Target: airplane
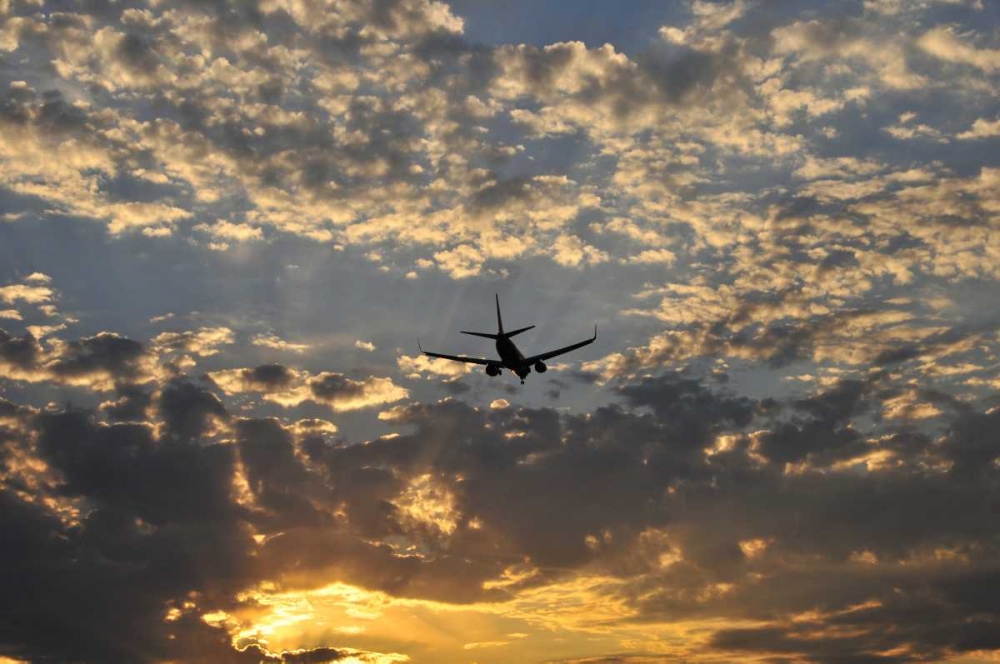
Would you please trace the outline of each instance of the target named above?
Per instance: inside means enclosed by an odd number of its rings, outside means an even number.
[[[597,326],[595,325],[593,337],[584,340],[565,347],[539,354],[525,357],[510,338],[533,328],[533,325],[507,332],[504,331],[501,315],[498,294],[496,294],[497,321],[498,329],[496,334],[478,332],[460,331],[465,334],[496,340],[496,349],[501,359],[495,360],[430,352],[423,349],[418,338],[418,347],[422,353],[430,357],[484,365],[486,374],[492,377],[500,375],[504,367],[518,376],[522,385],[533,367],[536,373],[543,373],[548,370],[544,360],[563,354],[593,343],[597,337]]]

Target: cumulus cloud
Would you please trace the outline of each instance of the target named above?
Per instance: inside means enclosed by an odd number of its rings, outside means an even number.
[[[1000,119],[991,121],[983,118],[977,118],[969,130],[960,133],[955,137],[961,140],[968,140],[991,137],[1000,135]]]
[[[308,383],[313,399],[330,406],[334,411],[352,410],[390,403],[404,399],[409,395],[408,390],[394,384],[391,378],[370,377],[359,381],[353,380],[337,373],[325,372],[309,378]]]
[[[490,624],[495,616],[542,640],[551,629],[550,600],[575,596],[584,604],[561,614],[559,633],[585,633],[592,605],[613,602],[601,623],[610,629],[637,618],[657,624],[711,617],[705,655],[782,647],[803,656],[847,648],[857,656],[898,644],[893,626],[906,625],[911,652],[933,658],[970,650],[960,639],[935,639],[932,622],[962,631],[975,600],[956,599],[954,584],[966,576],[992,583],[992,558],[974,507],[996,479],[995,450],[984,437],[998,416],[928,391],[898,391],[886,373],[843,380],[799,400],[751,399],[675,373],[643,378],[613,388],[620,402],[577,414],[495,400],[485,410],[455,400],[394,406],[381,420],[406,432],[354,445],[338,441],[336,425],[322,420],[235,417],[208,385],[174,377],[147,387],[119,384],[117,398],[95,410],[35,411],[0,401],[3,522],[19,536],[5,571],[39,583],[59,569],[59,591],[80,585],[96,593],[91,622],[27,596],[8,598],[19,621],[42,615],[69,630],[57,644],[46,635],[21,639],[11,653],[24,658],[69,648],[86,659],[114,658],[121,648],[162,648],[177,660],[198,659],[211,647],[217,660],[257,647],[259,653],[299,650],[245,638],[309,592],[315,617],[366,606],[373,630],[392,615],[396,601],[419,613],[446,602]],[[287,406],[311,400],[341,411],[396,402],[407,395],[388,378],[352,379],[338,373],[310,373],[274,364],[210,373],[224,394],[259,393]],[[68,343],[58,370],[70,375],[128,365],[128,343],[106,336]],[[124,601],[132,628],[125,639],[97,638]],[[942,437],[931,437],[905,424],[930,418],[948,421]],[[135,569],[135,561],[149,561],[148,570],[127,585],[102,582]],[[862,642],[831,628],[855,617]],[[933,621],[912,623],[913,612],[934,608]],[[822,639],[801,639],[805,616]],[[90,561],[101,551],[101,564],[63,567],[70,559]],[[468,638],[438,644],[461,653]]]
[[[47,287],[22,284],[7,285],[9,286],[0,287],[0,301],[10,304],[21,301],[31,304],[38,304],[47,302],[51,300],[53,296],[53,290]]]
[[[995,288],[1000,272],[998,170],[989,162],[999,62],[990,18],[973,4],[870,0],[854,8],[694,1],[642,43],[472,43],[455,9],[434,0],[120,4],[1,2],[0,50],[11,68],[0,105],[0,186],[12,267],[0,291],[0,476],[0,529],[9,543],[0,572],[0,653],[28,661],[391,661],[541,652],[547,658],[741,659],[934,661],[992,655],[997,643],[995,499],[998,477]],[[565,408],[546,408],[502,382],[482,393],[463,380],[471,366],[407,354],[384,367],[346,308],[336,334],[369,369],[319,355],[311,290],[332,250],[339,268],[362,256],[376,277],[344,291],[368,297],[381,287],[446,292],[434,280],[457,279],[471,293],[496,277],[588,292],[571,307],[618,327],[601,352],[563,382],[532,375]],[[130,280],[126,266],[175,266],[167,297],[137,277],[99,312],[162,324],[146,342],[103,329],[86,279],[60,292],[47,274],[75,276],[77,246],[89,269]],[[207,312],[215,322],[187,330],[166,310]],[[270,284],[235,302],[234,275]],[[86,332],[74,336],[63,307],[77,311]],[[279,353],[295,353],[295,367],[267,356]]]
[[[254,337],[252,343],[256,346],[268,348],[276,350],[298,353],[303,353],[311,348],[309,344],[289,342],[283,339],[274,334],[259,334]]]
[[[194,230],[208,234],[217,242],[233,241],[242,242],[261,240],[264,236],[260,228],[242,224],[234,224],[227,221],[223,220],[211,225],[201,224],[194,227]]]
[[[212,380],[227,394],[260,393],[263,399],[288,407],[294,407],[308,401],[326,405],[335,411],[347,411],[387,404],[407,398],[409,394],[408,390],[395,384],[391,378],[370,377],[357,381],[338,373],[326,372],[312,375],[305,371],[298,371],[276,364],[240,369],[228,369],[208,373]]]
[[[943,60],[954,63],[967,64],[989,73],[993,72],[1000,68],[1000,49],[978,48],[959,37],[951,27],[941,27],[930,30],[922,35],[917,42],[920,47],[932,55]]]
[[[30,332],[18,337],[0,329],[0,376],[7,379],[32,383],[47,382],[86,387],[101,391],[111,390],[117,382],[148,382],[154,367],[154,358],[141,343],[113,333],[106,332],[67,342],[52,337],[45,346]]]
[[[176,352],[197,355],[201,357],[209,357],[218,354],[222,346],[234,343],[234,336],[232,330],[226,327],[203,327],[196,330],[177,332],[163,332],[154,337],[152,342],[156,348],[162,352]]]
[[[411,377],[418,377],[422,375],[429,377],[440,377],[452,380],[462,377],[472,371],[472,366],[466,363],[455,362],[429,357],[425,355],[410,356],[402,355],[397,358],[397,365],[404,374]]]

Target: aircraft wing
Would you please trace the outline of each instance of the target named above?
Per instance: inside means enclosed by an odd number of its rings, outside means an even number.
[[[485,365],[495,365],[499,366],[502,364],[500,361],[490,360],[465,356],[443,354],[425,351],[420,346],[418,340],[418,346],[423,354],[431,357],[476,364]]]
[[[597,336],[597,329],[595,325],[594,336],[590,338],[562,348],[545,352],[540,354],[529,357],[525,359],[525,364],[532,364],[538,361],[545,360],[577,349],[590,344],[596,340]]]

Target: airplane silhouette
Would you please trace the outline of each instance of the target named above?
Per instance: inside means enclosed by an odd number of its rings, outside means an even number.
[[[436,353],[423,350],[418,338],[418,347],[423,354],[431,357],[476,364],[485,365],[486,374],[494,378],[502,373],[502,368],[508,369],[520,378],[522,383],[533,367],[536,373],[544,373],[547,369],[544,360],[572,351],[592,343],[598,337],[596,324],[593,337],[565,347],[528,357],[525,357],[510,338],[535,327],[534,325],[507,332],[503,328],[498,295],[496,295],[496,300],[498,333],[494,334],[477,332],[462,331],[462,333],[496,340],[496,349],[501,359],[494,360]]]

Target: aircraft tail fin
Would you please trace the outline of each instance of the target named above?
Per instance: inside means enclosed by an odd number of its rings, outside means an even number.
[[[499,298],[497,293],[496,298],[498,332],[494,334],[470,331],[461,331],[461,333],[495,340],[503,338],[508,338],[534,328],[535,326],[533,325],[507,332],[504,331],[499,303]]]

